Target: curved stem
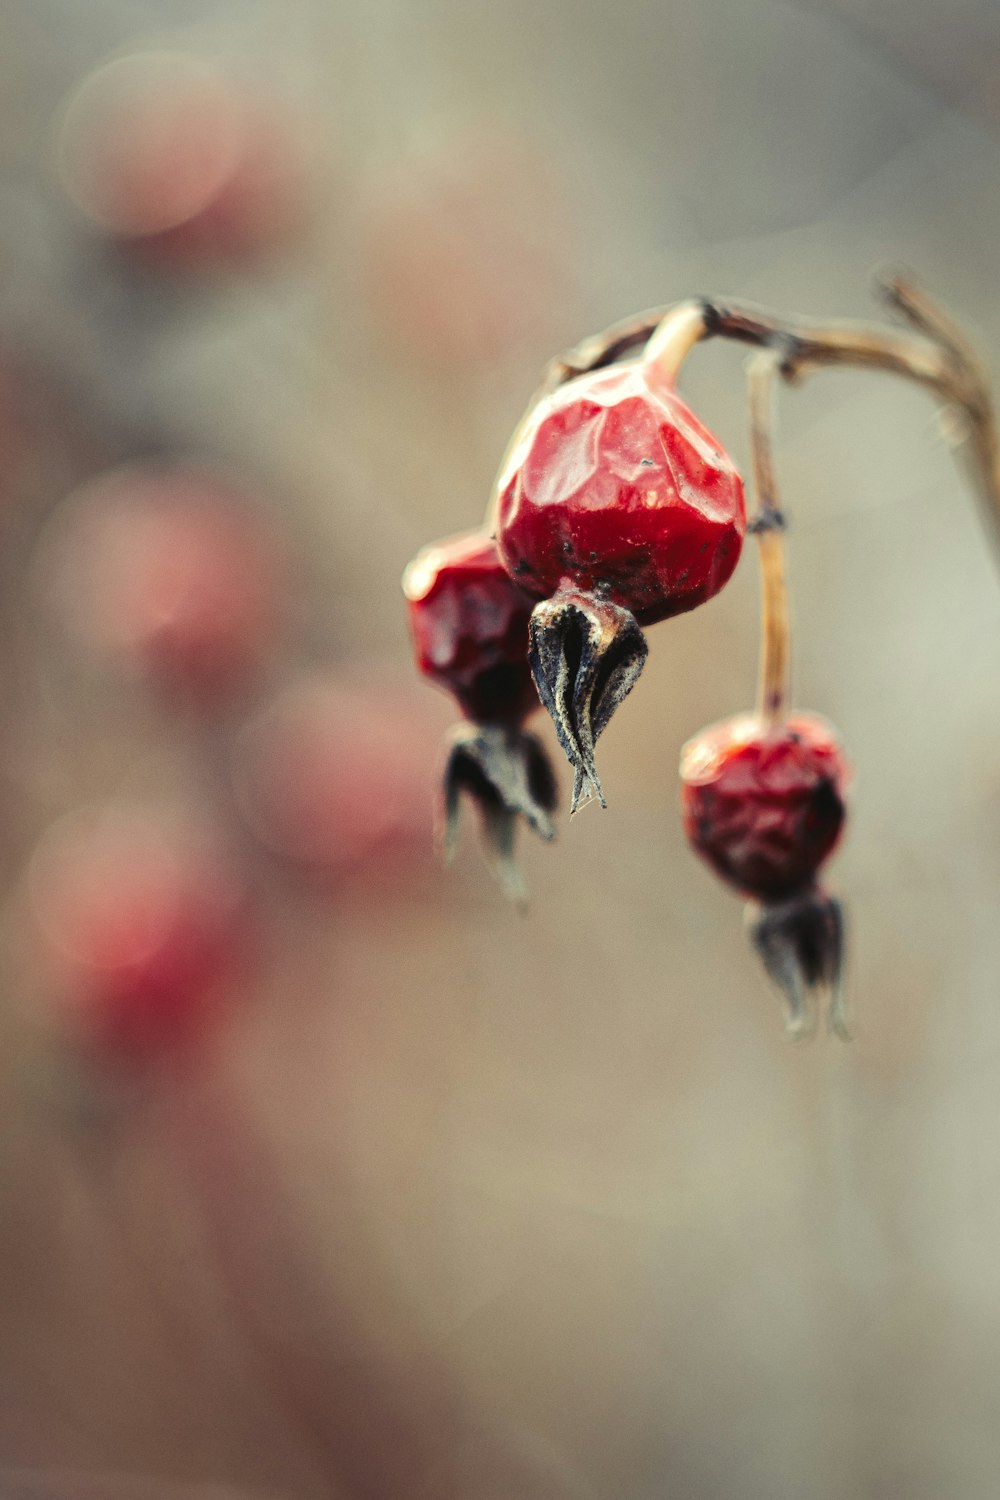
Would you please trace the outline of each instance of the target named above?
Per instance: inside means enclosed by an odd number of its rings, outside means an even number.
[[[778,504],[773,449],[775,379],[781,367],[780,353],[768,350],[755,355],[749,364],[748,377],[752,469],[756,506],[749,528],[757,537],[761,578],[761,648],[757,714],[770,727],[783,721],[789,699],[790,679],[790,622],[784,563],[784,518]]]
[[[662,374],[674,383],[684,360],[698,342],[705,338],[708,331],[705,305],[695,302],[684,302],[676,305],[660,322],[645,347],[643,356],[645,361],[656,365]]]
[[[958,377],[965,376],[965,398],[959,402],[966,425],[950,435],[952,444],[976,492],[984,524],[996,552],[1000,556],[1000,506],[996,501],[1000,488],[1000,447],[988,377],[976,353],[960,329],[905,276],[893,275],[882,280],[880,290],[884,300],[913,326],[935,342],[951,359]]]
[[[674,375],[682,358],[702,338],[721,337],[778,351],[778,372],[791,383],[820,368],[833,366],[884,371],[920,383],[962,414],[963,420],[949,436],[976,491],[992,545],[1000,558],[1000,447],[989,383],[978,356],[952,322],[907,277],[898,274],[881,281],[881,297],[912,326],[908,329],[845,320],[822,322],[779,314],[753,304],[714,298],[693,299],[640,313],[585,341],[551,363],[529,409],[568,380],[611,363],[648,342],[654,357],[668,358]]]

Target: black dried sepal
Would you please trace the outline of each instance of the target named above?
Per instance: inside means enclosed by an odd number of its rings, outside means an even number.
[[[486,856],[506,894],[519,904],[526,899],[525,887],[513,855],[518,817],[522,817],[539,836],[549,841],[556,835],[552,819],[558,801],[556,780],[547,755],[538,737],[516,726],[504,724],[463,724],[456,727],[449,739],[443,776],[440,841],[446,862],[453,858],[458,838],[462,794],[471,797],[479,811]]]
[[[606,803],[594,762],[595,742],[638,679],[649,651],[645,638],[632,612],[590,594],[567,589],[538,604],[532,613],[529,630],[529,660],[540,699],[552,717],[560,743],[575,772],[571,814],[594,794],[603,808]]]
[[[814,886],[782,901],[746,908],[751,938],[770,978],[785,1003],[788,1031],[799,1038],[810,1035],[814,1029],[818,1002],[825,999],[827,1030],[845,1040],[850,1039],[842,987],[844,920],[840,902]]]

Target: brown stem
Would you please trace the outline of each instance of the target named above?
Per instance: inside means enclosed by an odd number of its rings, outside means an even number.
[[[789,698],[790,674],[790,620],[784,565],[784,519],[778,503],[773,449],[774,389],[782,358],[777,351],[763,351],[754,356],[748,367],[748,385],[753,483],[756,502],[749,528],[757,538],[761,577],[761,648],[758,699],[758,716],[771,727],[782,722]]]
[[[699,303],[685,302],[676,305],[660,322],[644,349],[644,359],[653,364],[673,383],[686,356],[706,335],[706,321],[703,307]]]
[[[824,366],[882,370],[922,384],[963,415],[964,421],[952,435],[953,444],[964,463],[977,494],[992,543],[1000,557],[1000,448],[988,379],[978,357],[957,328],[906,276],[894,275],[881,281],[881,295],[911,326],[911,330],[851,321],[822,322],[784,315],[750,304],[714,298],[696,299],[640,313],[587,340],[551,363],[528,411],[560,385],[582,373],[605,366],[652,340],[654,356],[666,328],[685,331],[679,345],[685,354],[700,338],[721,337],[770,349],[779,353],[778,370],[791,383]]]

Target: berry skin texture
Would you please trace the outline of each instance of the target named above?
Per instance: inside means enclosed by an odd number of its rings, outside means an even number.
[[[772,728],[748,714],[712,726],[687,743],[681,752],[682,809],[685,832],[691,844],[723,880],[751,898],[770,904],[806,890],[840,838],[845,814],[844,794],[850,771],[831,727],[817,715],[799,714]]]
[[[512,578],[538,599],[568,586],[630,611],[645,626],[691,609],[713,597],[728,581],[739,559],[746,523],[742,482],[732,462],[653,364],[632,361],[591,372],[567,382],[529,414],[499,479],[496,532],[500,555]]]
[[[481,531],[467,533],[423,549],[406,569],[403,582],[417,666],[424,675],[454,696],[467,718],[480,723],[521,723],[539,704],[528,663],[528,628],[533,602],[510,578],[501,563],[495,542]]]

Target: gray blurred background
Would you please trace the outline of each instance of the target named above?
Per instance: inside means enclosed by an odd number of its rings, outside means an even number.
[[[549,849],[522,841],[531,912],[506,910],[477,852],[471,815],[456,866],[442,873],[428,854],[434,743],[453,719],[448,701],[412,681],[398,577],[418,545],[478,523],[505,440],[549,355],[622,315],[698,292],[726,293],[813,315],[865,315],[874,265],[908,263],[993,355],[1000,347],[1000,13],[992,0],[619,0],[616,5],[558,0],[7,0],[0,21],[0,309],[4,949],[0,1158],[0,1473],[9,1496],[262,1495],[537,1500],[984,1500],[1000,1487],[1000,590],[973,511],[925,395],[874,375],[824,374],[781,400],[780,470],[789,512],[797,703],[835,721],[856,766],[850,829],[830,877],[849,908],[855,1043],[792,1047],[744,942],[740,906],[685,849],[676,812],[677,751],[689,734],[753,703],[757,596],[752,553],[717,602],[654,629],[645,677],[600,744],[608,811],[584,810]],[[25,871],[43,831],[74,807],[126,794],[194,807],[223,828],[260,901],[253,964],[212,1043],[181,1068],[121,1072],[82,1057],[54,1023],[26,934]],[[96,665],[49,619],[38,581],[47,538],[76,486],[118,463],[163,454],[211,463],[245,486],[288,557],[283,634],[253,691],[219,718],[169,712],[139,685]],[[310,208],[285,248],[265,265],[185,278],[134,266],[84,220],[60,183],[54,143],[64,99],[113,54],[164,45],[207,55],[293,123]],[[419,798],[391,811],[398,832],[331,876],[268,855],[242,826],[231,775],[246,720],[302,674],[369,693]],[[691,404],[745,463],[741,352],[715,346],[694,353],[682,382]]]

